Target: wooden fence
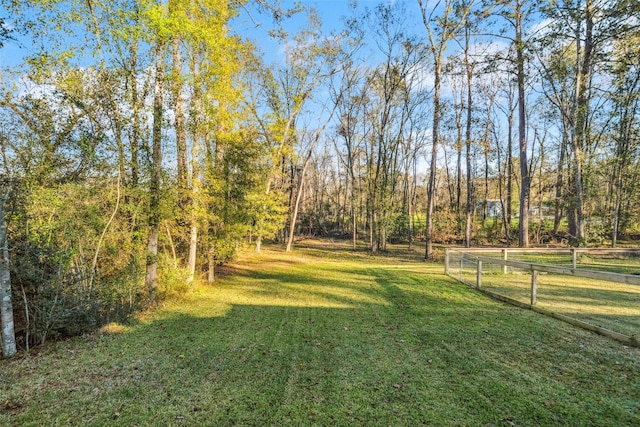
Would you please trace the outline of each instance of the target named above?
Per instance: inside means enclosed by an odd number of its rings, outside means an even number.
[[[546,273],[619,283],[631,286],[640,286],[640,275],[633,275],[592,270],[584,268],[579,268],[579,254],[599,255],[610,254],[640,257],[640,248],[608,249],[599,248],[595,249],[581,248],[554,249],[534,248],[529,249],[517,248],[512,249],[492,248],[447,248],[445,252],[445,274],[471,286],[495,299],[552,317],[617,340],[629,345],[640,347],[640,338],[635,335],[627,335],[562,314],[551,311],[537,306],[538,292],[538,272]],[[487,264],[501,266],[501,272],[506,275],[511,267],[531,274],[530,289],[530,298],[528,303],[493,292],[483,288],[483,269]],[[571,255],[573,268],[552,265],[510,260],[509,255],[518,254],[564,254]],[[470,265],[475,271],[475,283],[464,282],[462,275],[463,264]],[[452,274],[451,263],[453,253],[459,256],[460,269],[458,278]],[[492,256],[487,254],[496,254]]]

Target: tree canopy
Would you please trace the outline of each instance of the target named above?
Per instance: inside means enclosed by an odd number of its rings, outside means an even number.
[[[168,0],[36,0],[25,2],[3,0],[4,17],[0,18],[0,48],[21,54],[3,59],[0,75],[0,177],[2,181],[2,286],[13,304],[2,309],[16,326],[18,347],[27,349],[52,337],[81,333],[174,293],[185,292],[199,280],[215,281],[215,266],[233,259],[241,247],[259,248],[264,239],[291,245],[297,235],[344,237],[373,251],[386,250],[388,242],[425,243],[425,258],[437,256],[436,244],[509,244],[617,245],[640,234],[638,109],[640,97],[640,10],[635,2],[587,0],[548,2],[521,0],[493,2],[462,0],[384,2],[346,7],[339,23],[323,4],[316,8],[275,1]]]

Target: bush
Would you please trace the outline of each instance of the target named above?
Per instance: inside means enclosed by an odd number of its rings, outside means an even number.
[[[179,297],[185,295],[192,287],[192,283],[188,281],[189,277],[189,273],[188,269],[176,266],[173,260],[170,256],[161,253],[158,258],[158,298],[162,300],[171,297]]]
[[[96,269],[92,272],[93,262],[101,235],[114,208],[115,200],[106,196],[109,187],[101,191],[89,185],[66,184],[53,188],[18,188],[11,204],[7,222],[9,240],[16,337],[18,344],[24,348],[43,343],[48,339],[82,334],[112,321],[122,321],[140,306],[144,272],[144,242],[131,233],[131,224],[123,205],[105,235],[98,255]]]

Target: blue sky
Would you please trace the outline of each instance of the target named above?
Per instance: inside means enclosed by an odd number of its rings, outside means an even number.
[[[270,38],[267,34],[267,30],[273,27],[273,22],[269,16],[252,14],[252,18],[255,23],[244,14],[235,21],[235,28],[240,35],[248,38],[254,41],[259,48],[265,53],[265,58],[267,62],[271,62],[276,59],[276,56],[281,49],[277,41]],[[317,0],[309,1],[306,0],[299,2],[305,6],[312,7],[316,9],[323,25],[323,32],[328,33],[334,31],[339,31],[343,26],[343,17],[352,15],[352,10],[349,6],[349,1],[345,0]],[[307,13],[300,13],[290,18],[283,21],[283,29],[292,35],[304,28],[307,23]],[[358,3],[360,10],[364,4],[369,4],[373,5],[379,2],[372,0],[368,0]],[[294,1],[284,1],[282,4],[283,9],[293,7]]]
[[[257,22],[252,22],[248,17],[243,16],[234,23],[238,32],[242,35],[255,41],[268,57],[278,51],[278,44],[269,38],[266,31],[274,25],[269,16],[252,14],[252,18]],[[299,2],[306,6],[315,7],[323,23],[323,29],[327,32],[339,30],[342,26],[342,17],[352,14],[348,0],[304,0]],[[19,62],[21,58],[29,52],[28,40],[23,39],[18,35],[16,37],[23,42],[7,41],[4,48],[0,49],[0,66],[12,65]],[[301,13],[283,22],[285,30],[293,34],[298,31],[306,25],[306,14]],[[362,8],[367,5],[374,5],[380,2],[376,0],[360,0],[357,7]],[[0,6],[0,16],[5,18],[7,24],[11,25],[11,15]],[[295,2],[287,0],[282,3],[283,8],[292,7]]]

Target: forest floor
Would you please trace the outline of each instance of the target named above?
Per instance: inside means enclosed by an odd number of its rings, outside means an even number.
[[[190,425],[298,425],[341,426],[471,425],[478,426],[585,425],[640,426],[640,349],[630,347],[533,312],[498,303],[443,275],[443,265],[420,262],[421,253],[404,251],[373,256],[336,244],[309,242],[286,255],[279,247],[267,247],[262,254],[247,254],[223,270],[215,285],[198,287],[181,301],[168,302],[127,325],[112,325],[94,334],[47,345],[0,363],[0,425],[121,425],[125,426]]]

